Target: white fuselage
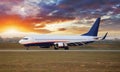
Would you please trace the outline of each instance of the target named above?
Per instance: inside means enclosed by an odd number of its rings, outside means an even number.
[[[82,42],[94,41],[98,40],[96,38],[98,37],[94,36],[85,36],[75,35],[65,36],[59,35],[61,36],[53,35],[35,35],[31,36],[27,36],[20,40],[19,43],[22,44],[26,44],[35,43],[39,43],[52,42],[56,43],[60,42],[67,43]]]

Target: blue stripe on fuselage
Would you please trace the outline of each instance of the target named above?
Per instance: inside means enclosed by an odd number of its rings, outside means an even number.
[[[42,42],[38,43],[32,43],[24,44],[24,46],[50,46],[54,45],[54,42],[46,42],[40,43]]]

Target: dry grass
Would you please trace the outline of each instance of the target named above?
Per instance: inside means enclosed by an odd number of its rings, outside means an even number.
[[[120,52],[67,52],[69,51],[63,52],[49,52],[45,51],[47,52],[0,52],[0,72],[120,72]]]
[[[49,52],[46,51],[42,52],[0,52],[0,72],[120,72],[120,52],[73,52],[69,51],[63,52],[59,51]],[[116,50],[120,50],[120,42],[109,42],[111,43],[103,42],[97,43],[95,43],[83,46],[77,47],[72,47],[69,49],[73,50],[90,49],[98,49]],[[25,48],[25,47],[17,43],[0,43],[0,50],[24,50]],[[34,49],[38,50],[41,49],[38,47],[32,47],[29,49],[36,50]],[[49,50],[49,49],[42,49],[45,50]],[[54,48],[50,48],[50,50],[53,49]]]

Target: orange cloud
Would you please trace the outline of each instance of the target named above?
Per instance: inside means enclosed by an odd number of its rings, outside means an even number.
[[[67,29],[63,28],[59,28],[58,31],[65,31]]]
[[[59,17],[57,18],[53,17],[49,17],[41,18],[43,19],[29,17],[23,18],[21,16],[17,15],[2,15],[4,16],[0,16],[0,28],[1,26],[0,32],[5,32],[9,30],[9,29],[16,30],[16,29],[21,32],[32,32],[44,34],[45,33],[51,33],[52,31],[46,28],[47,29],[41,29],[47,26],[46,25],[58,24],[63,22],[71,20],[72,19],[68,19]]]

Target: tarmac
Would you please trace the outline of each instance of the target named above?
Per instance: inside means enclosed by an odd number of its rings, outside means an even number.
[[[0,50],[0,52],[47,52],[45,51],[50,52],[120,52],[120,50]]]

